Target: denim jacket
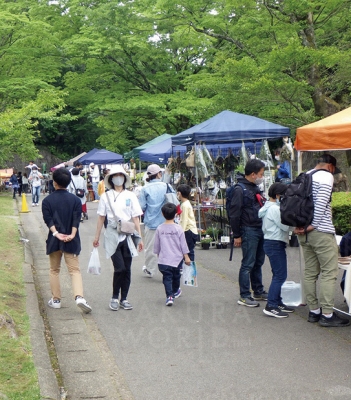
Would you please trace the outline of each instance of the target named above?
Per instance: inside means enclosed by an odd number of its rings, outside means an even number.
[[[165,221],[161,211],[162,206],[164,203],[165,195],[167,191],[167,184],[163,182],[159,179],[154,179],[151,181],[142,188],[139,198],[139,202],[142,209],[144,213],[144,223],[147,228],[152,229],[157,229],[157,227]]]

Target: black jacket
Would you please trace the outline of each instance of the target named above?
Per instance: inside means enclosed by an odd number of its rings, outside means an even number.
[[[48,228],[52,227],[54,225],[59,233],[70,235],[72,231],[72,227],[79,228],[80,219],[81,219],[82,206],[81,201],[79,198],[65,190],[56,190],[48,196],[42,201],[42,210],[43,218]],[[53,236],[49,229],[48,237],[46,243],[46,253],[49,254],[59,250],[72,254],[78,255],[81,250],[81,243],[78,229],[74,239],[69,242],[64,242],[59,240]]]
[[[240,227],[247,226],[259,228],[262,228],[262,219],[258,217],[258,212],[261,207],[256,197],[256,194],[260,195],[260,189],[256,184],[249,181],[244,177],[238,177],[238,183],[243,184],[246,190],[245,190],[238,184],[235,185],[230,206],[230,222],[234,238],[238,238],[241,237]]]

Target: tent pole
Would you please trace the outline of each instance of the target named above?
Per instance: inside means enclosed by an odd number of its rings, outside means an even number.
[[[297,163],[298,169],[298,173],[299,175],[302,171],[302,152],[300,151],[298,151],[297,158],[298,156]]]
[[[199,186],[198,181],[198,171],[197,166],[195,161],[195,170],[196,186],[196,190],[195,195],[196,193],[196,199],[197,205],[196,205],[198,213],[198,223],[200,234],[200,238],[201,236],[201,207],[200,209],[201,204],[200,199],[200,193],[197,193],[198,187]],[[194,141],[194,146],[195,160],[196,158],[196,144]]]
[[[141,161],[139,157],[139,177],[141,177]]]

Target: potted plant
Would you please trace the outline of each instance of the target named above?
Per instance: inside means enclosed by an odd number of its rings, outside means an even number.
[[[211,241],[212,243],[212,238],[210,237],[206,237],[201,239],[201,245],[204,250],[208,250],[210,247]]]

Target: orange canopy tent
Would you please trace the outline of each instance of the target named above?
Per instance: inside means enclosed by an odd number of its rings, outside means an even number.
[[[294,145],[295,149],[299,151],[318,151],[351,149],[351,106],[349,108],[318,121],[304,126],[297,129],[295,142]]]

